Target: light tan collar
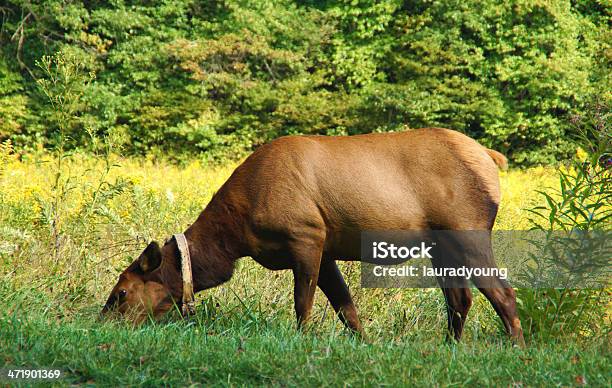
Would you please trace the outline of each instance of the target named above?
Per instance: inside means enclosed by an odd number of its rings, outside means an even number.
[[[181,267],[183,287],[183,291],[181,305],[181,312],[183,316],[186,316],[195,313],[194,293],[192,271],[190,254],[188,244],[184,234],[181,233],[173,235],[177,243],[181,261]]]

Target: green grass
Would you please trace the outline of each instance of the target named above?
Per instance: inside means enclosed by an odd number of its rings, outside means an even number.
[[[0,156],[0,367],[60,368],[66,377],[57,384],[140,385],[243,385],[266,384],[282,386],[356,385],[421,386],[489,385],[560,386],[579,385],[583,377],[590,386],[611,386],[609,315],[594,323],[589,337],[572,332],[551,342],[528,337],[528,350],[512,349],[491,306],[477,291],[461,344],[445,344],[443,332],[447,323],[442,293],[435,289],[361,289],[358,263],[341,263],[341,269],[350,287],[370,342],[364,344],[345,333],[323,295],[317,291],[311,332],[301,333],[295,331],[291,273],[266,271],[248,258],[240,261],[233,279],[224,286],[198,294],[198,314],[187,322],[171,317],[162,322],[134,328],[118,323],[98,323],[97,314],[116,278],[152,237],[161,240],[191,224],[234,167],[211,168],[194,163],[182,167],[161,163],[111,158],[118,166],[107,171],[102,160],[80,155],[69,157],[61,168],[59,184],[55,180],[58,169],[48,157],[30,157],[20,161],[10,152]],[[502,203],[496,227],[500,229],[520,229],[528,225],[525,209],[541,200],[534,191],[555,184],[555,170],[539,168],[501,173]]]
[[[458,344],[445,344],[439,335],[418,332],[396,340],[374,339],[372,343],[363,343],[343,333],[334,330],[303,334],[297,333],[289,322],[269,316],[233,316],[210,321],[199,316],[188,322],[169,322],[133,329],[117,324],[100,324],[88,318],[65,322],[51,322],[43,315],[35,314],[29,317],[19,314],[0,318],[0,355],[7,365],[60,368],[65,374],[61,384],[144,385],[237,385],[269,384],[287,386],[338,386],[347,385],[424,386],[487,385],[516,386],[572,386],[583,378],[592,386],[610,386],[610,348],[603,340],[584,343],[533,343],[528,350],[513,349],[502,338],[489,338]]]

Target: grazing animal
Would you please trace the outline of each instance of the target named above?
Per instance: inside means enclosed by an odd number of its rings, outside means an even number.
[[[294,277],[294,300],[298,326],[302,326],[309,318],[317,285],[324,292],[343,323],[352,330],[362,334],[363,329],[348,289],[335,260],[360,260],[360,230],[492,230],[500,200],[498,167],[506,168],[506,159],[502,154],[486,148],[459,132],[437,127],[392,133],[332,137],[324,136],[293,136],[283,137],[261,146],[242,163],[214,196],[195,222],[184,232],[191,260],[194,291],[198,292],[221,284],[231,279],[237,258],[248,256],[270,270],[292,269]],[[153,241],[120,276],[103,310],[103,315],[113,310],[124,314],[131,309],[135,321],[143,321],[149,314],[158,317],[183,301],[183,284],[179,249],[176,239],[171,239],[162,246]],[[514,290],[501,280],[486,285],[473,278],[476,285],[492,304],[510,336],[520,345],[524,344]],[[442,288],[448,308],[448,330],[459,341],[473,299],[466,281],[451,288]],[[490,244],[484,250],[482,261],[495,267]]]

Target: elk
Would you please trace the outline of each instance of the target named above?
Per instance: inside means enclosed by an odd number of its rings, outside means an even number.
[[[308,321],[317,286],[323,291],[341,320],[352,331],[363,334],[363,329],[349,290],[337,265],[336,260],[360,260],[360,232],[364,230],[492,230],[500,201],[499,167],[506,168],[506,158],[498,152],[486,148],[467,136],[455,131],[439,128],[426,128],[393,133],[380,133],[349,136],[291,136],[279,138],[256,149],[233,173],[214,196],[195,222],[177,238],[170,239],[162,246],[155,242],[150,243],[142,253],[120,276],[101,313],[136,311],[131,315],[135,321],[142,321],[149,315],[160,317],[174,306],[191,302],[193,293],[223,284],[232,277],[235,263],[239,258],[250,257],[269,270],[293,270],[295,311],[299,328]],[[474,277],[473,282],[491,303],[514,342],[524,347],[521,325],[517,314],[515,291],[501,279],[494,279],[492,285]],[[442,287],[448,314],[448,332],[459,341],[472,301],[468,280],[454,282],[452,287]],[[495,266],[491,243],[478,247],[482,264]],[[458,260],[474,265],[474,260],[468,257],[472,247],[465,246]],[[191,269],[185,272],[185,249]]]

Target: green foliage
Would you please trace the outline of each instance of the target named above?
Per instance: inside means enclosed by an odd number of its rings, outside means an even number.
[[[555,265],[569,268],[571,274],[590,274],[589,265],[605,268],[609,267],[610,251],[610,241],[603,241],[599,244],[589,244],[590,239],[576,238],[584,234],[610,230],[612,223],[612,179],[611,175],[612,151],[612,136],[609,107],[601,102],[587,109],[587,115],[573,117],[572,123],[578,135],[576,140],[583,147],[568,167],[560,169],[559,188],[555,193],[539,192],[546,199],[546,205],[535,207],[529,211],[535,216],[531,221],[534,228],[548,233],[548,239],[538,248],[549,249],[559,243],[563,244],[562,252],[569,252],[568,257],[564,255],[554,255]],[[546,338],[573,335],[594,335],[606,325],[609,331],[610,322],[599,322],[596,317],[605,317],[611,294],[608,289],[574,289],[573,284],[557,289],[519,289],[517,293],[519,301],[519,310],[526,334]],[[568,238],[553,237],[554,231],[562,231]],[[548,263],[537,263],[544,268]],[[536,285],[537,277],[530,282]],[[573,240],[579,244],[567,244]],[[542,257],[552,257],[546,254]]]
[[[17,148],[56,145],[59,128],[48,101],[35,85],[45,74],[34,65],[42,56],[61,51],[84,73],[97,76],[82,93],[77,118],[66,124],[71,148],[89,148],[87,132],[124,134],[125,152],[175,158],[200,154],[211,160],[242,156],[258,144],[286,134],[345,134],[397,130],[404,127],[443,126],[460,130],[501,151],[518,164],[546,163],[567,157],[575,151],[574,133],[565,116],[580,113],[595,96],[609,100],[612,34],[607,25],[612,10],[608,2],[515,0],[510,2],[463,0],[433,2],[425,0],[293,1],[207,1],[205,6],[193,0],[143,2],[123,0],[85,3],[61,0],[20,1],[9,0],[0,10],[3,16],[0,31],[0,140],[11,139]]]
[[[547,288],[534,290],[519,289],[517,294],[519,299],[518,306],[524,332],[530,341],[536,338],[547,340],[564,337],[591,337],[599,333],[604,332],[610,328],[610,322],[602,322],[597,319],[605,315],[605,302],[610,300],[610,296],[607,290],[568,289]]]

